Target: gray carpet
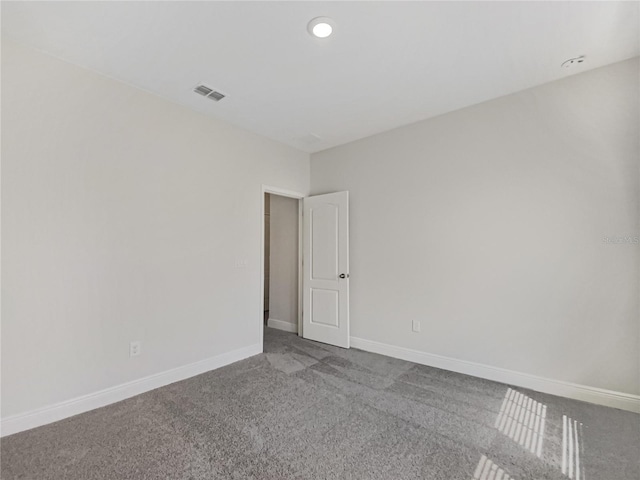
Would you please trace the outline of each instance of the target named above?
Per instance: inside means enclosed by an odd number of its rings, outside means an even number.
[[[640,478],[640,415],[551,396],[351,349],[344,350],[304,340],[288,333],[265,329],[265,354],[79,416],[1,439],[1,479],[62,479],[66,480],[123,479],[373,479],[520,480],[534,479],[633,480]]]

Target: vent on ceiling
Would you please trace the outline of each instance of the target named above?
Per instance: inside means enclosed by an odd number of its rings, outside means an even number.
[[[194,92],[195,92],[212,100],[217,102],[226,97],[225,95],[208,87],[204,85],[199,85],[194,88]]]

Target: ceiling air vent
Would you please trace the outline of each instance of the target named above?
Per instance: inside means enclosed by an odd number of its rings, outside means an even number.
[[[226,97],[225,96],[225,95],[219,92],[215,91],[213,91],[206,97],[216,101],[218,101]]]
[[[194,92],[195,92],[212,100],[216,102],[226,97],[225,95],[210,88],[204,85],[199,85],[194,88]]]

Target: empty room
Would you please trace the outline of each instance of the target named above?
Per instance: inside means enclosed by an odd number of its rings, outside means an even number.
[[[640,476],[640,3],[635,1],[460,2],[402,1],[1,1],[1,333],[0,480],[209,480],[213,479],[492,480],[638,480]]]

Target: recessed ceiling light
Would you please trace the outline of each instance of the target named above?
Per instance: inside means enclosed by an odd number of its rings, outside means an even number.
[[[308,32],[313,36],[319,38],[325,38],[331,35],[334,28],[334,24],[333,20],[327,17],[316,17],[309,22],[308,27]]]

